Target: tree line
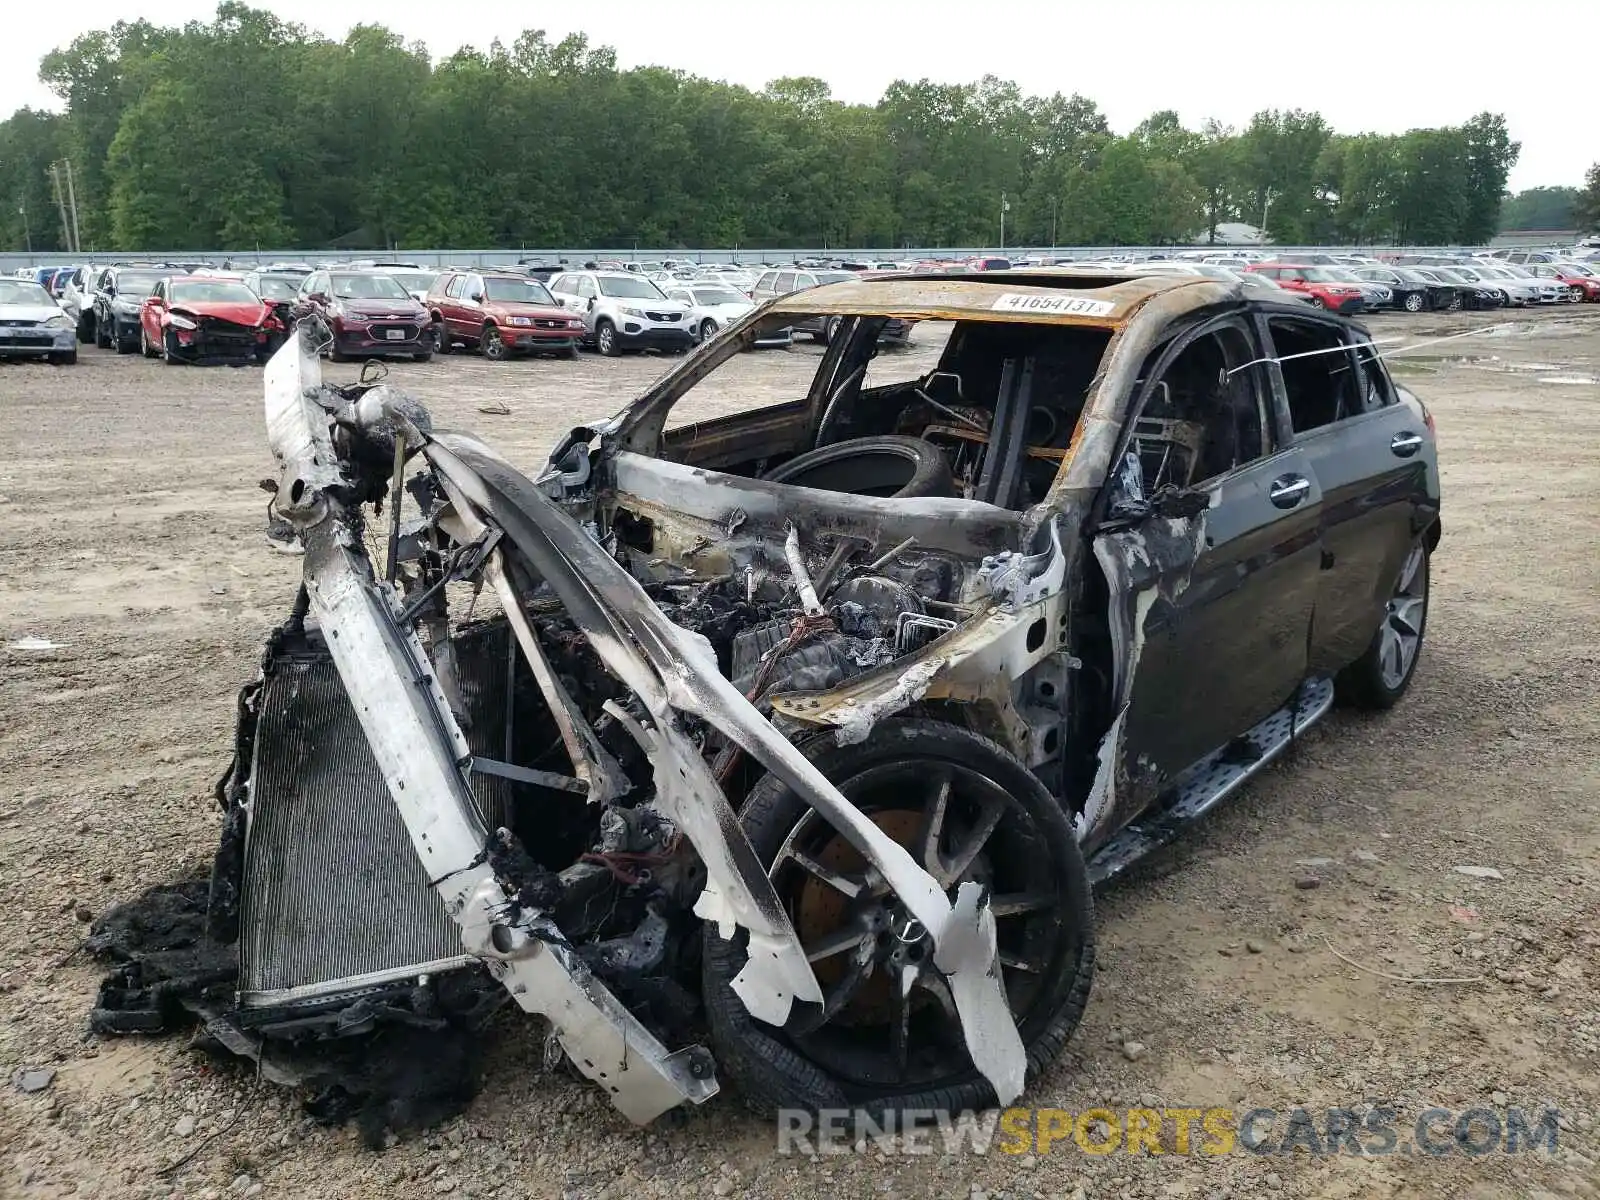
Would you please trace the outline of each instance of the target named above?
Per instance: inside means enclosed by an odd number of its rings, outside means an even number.
[[[655,66],[618,70],[615,53],[575,34],[553,43],[539,30],[432,62],[426,50],[379,26],[359,26],[337,42],[231,0],[210,21],[165,28],[140,19],[83,35],[43,59],[40,76],[64,102],[61,114],[22,109],[0,124],[0,242],[54,251],[63,244],[48,164],[71,161],[83,249],[152,250],[298,247],[815,246],[998,245],[1002,216],[1010,245],[1161,244],[1207,239],[1219,222],[1246,221],[1283,243],[1483,243],[1500,228],[1505,181],[1519,151],[1501,116],[1484,112],[1457,126],[1388,135],[1335,133],[1317,112],[1263,110],[1240,130],[1211,122],[1191,131],[1171,111],[1155,113],[1125,136],[1113,133],[1095,102],[1080,95],[1033,96],[992,75],[970,84],[895,81],[874,106],[839,102],[820,78],[780,78],[760,92]]]

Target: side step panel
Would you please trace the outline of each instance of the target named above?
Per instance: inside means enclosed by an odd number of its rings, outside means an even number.
[[[1296,738],[1317,722],[1330,710],[1334,699],[1333,681],[1322,676],[1306,680],[1291,701],[1251,729],[1248,733],[1200,760],[1180,776],[1169,793],[1173,801],[1147,811],[1098,850],[1088,863],[1091,883],[1097,886],[1176,837],[1290,747]]]

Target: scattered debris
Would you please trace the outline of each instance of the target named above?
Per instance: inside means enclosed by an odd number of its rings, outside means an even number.
[[[50,1087],[56,1077],[56,1069],[46,1067],[44,1068],[24,1068],[17,1071],[12,1079],[16,1089],[26,1094],[31,1094],[41,1092]]]
[[[1503,874],[1497,869],[1490,867],[1467,865],[1459,865],[1454,868],[1456,873],[1475,878],[1491,880],[1500,880],[1504,878]]]
[[[1371,967],[1357,961],[1344,954],[1332,945],[1330,940],[1323,938],[1327,947],[1337,958],[1358,970],[1396,982],[1420,985],[1456,985],[1482,982],[1483,976],[1429,978],[1402,976]]]
[[[1452,905],[1449,910],[1451,919],[1461,923],[1472,923],[1479,920],[1479,914],[1475,909],[1466,906]]]
[[[66,644],[59,643],[40,637],[30,635],[25,636],[10,644],[9,649],[23,651],[46,651],[65,648]]]
[[[1121,1048],[1123,1056],[1131,1062],[1136,1062],[1146,1056],[1149,1048],[1143,1043],[1136,1040],[1130,1040],[1123,1043]]]
[[[1319,878],[1312,876],[1307,876],[1296,879],[1294,885],[1296,889],[1304,891],[1313,890],[1320,887],[1322,882]]]
[[[1351,852],[1351,857],[1357,861],[1370,864],[1379,862],[1381,861],[1378,855],[1368,850],[1362,849],[1358,849]]]
[[[1250,939],[1246,941],[1246,949],[1251,954],[1260,954],[1264,952],[1266,948],[1264,943],[1256,939]]]
[[[1295,860],[1294,865],[1312,868],[1323,868],[1337,865],[1337,860],[1330,857],[1309,857]]]
[[[502,401],[497,400],[492,402],[478,406],[478,412],[489,415],[511,415],[512,409]]]

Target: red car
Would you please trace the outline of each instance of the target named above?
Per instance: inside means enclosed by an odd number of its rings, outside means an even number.
[[[1600,276],[1590,267],[1580,264],[1565,262],[1544,264],[1530,264],[1525,268],[1539,277],[1558,281],[1568,287],[1573,302],[1587,301],[1592,302],[1600,301]]]
[[[444,354],[457,344],[478,348],[486,358],[500,360],[517,353],[555,353],[575,359],[585,326],[582,316],[560,306],[542,282],[515,272],[469,272],[445,270],[436,278],[425,300],[436,330],[439,351]]]
[[[140,306],[140,344],[145,357],[160,357],[170,364],[215,362],[246,363],[265,360],[282,342],[286,329],[271,307],[239,280],[198,275],[176,275],[158,281]]]
[[[427,310],[394,278],[383,271],[352,269],[318,270],[307,276],[300,286],[299,299],[314,308],[326,323],[333,339],[327,351],[334,362],[401,355],[426,363],[436,347],[435,331]]]
[[[1274,262],[1253,264],[1245,268],[1247,272],[1263,275],[1273,280],[1286,289],[1304,294],[1313,306],[1346,315],[1360,311],[1364,305],[1363,292],[1358,286],[1339,280],[1335,269],[1313,265]]]

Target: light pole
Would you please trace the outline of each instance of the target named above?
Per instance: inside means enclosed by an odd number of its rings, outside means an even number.
[[[1005,248],[1005,219],[1009,206],[1006,193],[1002,191],[1000,198],[999,252],[1003,255]]]
[[[1052,254],[1055,250],[1057,245],[1057,221],[1058,197],[1051,195],[1051,209],[1052,213],[1051,228],[1051,246]]]

